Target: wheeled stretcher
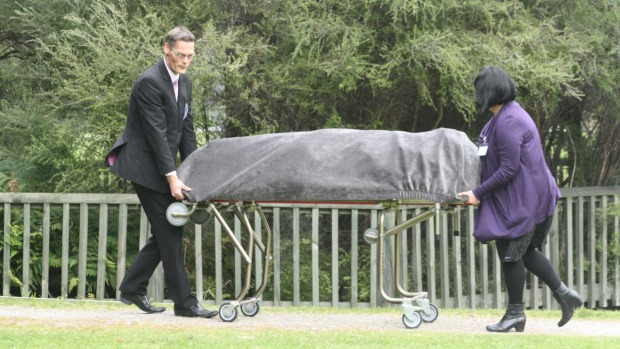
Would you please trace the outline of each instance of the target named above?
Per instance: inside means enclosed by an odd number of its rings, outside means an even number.
[[[377,244],[379,255],[379,280],[381,296],[388,302],[403,305],[403,324],[408,328],[416,328],[423,322],[433,322],[438,316],[438,308],[430,303],[427,292],[408,293],[399,282],[400,249],[396,247],[394,278],[399,296],[388,295],[384,287],[385,239],[390,236],[396,236],[417,224],[432,218],[438,220],[441,212],[449,212],[463,200],[456,193],[478,186],[480,172],[476,146],[461,131],[442,129],[420,133],[411,133],[396,131],[368,131],[345,129],[327,129],[317,131],[274,134],[214,140],[190,155],[178,169],[179,178],[193,190],[185,192],[186,200],[172,205],[168,208],[167,217],[171,224],[182,225],[191,219],[195,224],[204,224],[212,214],[228,234],[247,265],[243,289],[234,300],[222,304],[219,314],[222,321],[235,321],[239,306],[244,315],[253,316],[258,314],[261,297],[268,284],[269,264],[271,249],[271,230],[262,209],[265,203],[327,203],[334,204],[369,203],[382,206],[377,227],[368,228],[364,234],[365,242]],[[391,210],[408,205],[429,206],[422,213],[389,229],[385,228],[385,215]],[[261,285],[249,296],[252,260],[254,248],[259,248],[264,259]],[[221,214],[231,210],[248,234],[247,247],[243,247]],[[248,212],[257,211],[268,234],[262,241],[254,231],[248,219]]]
[[[271,257],[271,231],[270,226],[260,205],[253,202],[248,203],[244,202],[209,201],[205,202],[192,204],[189,209],[184,203],[174,203],[167,208],[167,220],[174,225],[184,225],[189,219],[196,224],[205,224],[211,215],[215,216],[218,221],[229,236],[246,264],[245,277],[242,289],[235,299],[220,306],[219,315],[222,321],[229,322],[235,321],[238,315],[237,310],[240,306],[241,311],[245,316],[252,317],[259,313],[261,297],[268,284],[269,270],[269,264]],[[255,246],[261,251],[263,258],[262,283],[256,287],[253,294],[248,296],[251,283],[253,254]],[[248,233],[247,247],[244,248],[223,216],[223,211],[232,211],[240,221],[244,230]],[[257,211],[266,230],[267,234],[264,244],[249,223],[248,213]]]

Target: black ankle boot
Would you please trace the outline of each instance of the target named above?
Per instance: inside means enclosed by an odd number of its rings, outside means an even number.
[[[514,328],[518,332],[523,332],[525,327],[526,322],[526,318],[524,312],[524,304],[522,303],[520,304],[509,304],[505,314],[500,321],[500,322],[494,325],[490,325],[486,327],[487,331],[494,332],[507,332]]]
[[[583,305],[583,301],[580,295],[575,291],[570,289],[562,282],[559,288],[553,292],[553,295],[560,305],[562,312],[562,318],[558,323],[558,327],[561,327],[567,323],[572,317],[574,313],[575,309],[580,307]]]

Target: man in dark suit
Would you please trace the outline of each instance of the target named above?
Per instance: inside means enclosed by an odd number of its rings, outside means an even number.
[[[153,306],[146,297],[146,289],[150,278],[158,264],[162,262],[167,290],[174,303],[174,311],[176,316],[203,317],[209,318],[217,315],[217,311],[210,311],[202,307],[191,292],[182,254],[182,241],[183,227],[172,226],[166,219],[166,209],[172,203],[185,197],[182,192],[191,190],[178,179],[176,172],[177,152],[184,159],[197,148],[191,108],[192,96],[192,82],[185,74],[195,55],[195,36],[184,27],[176,27],[167,34],[164,45],[164,58],[143,72],[132,88],[125,129],[106,157],[105,165],[111,167],[112,173],[131,182],[151,225],[152,235],[127,271],[119,288],[121,292],[120,300],[126,304],[134,304],[147,313],[163,312],[166,308]]]

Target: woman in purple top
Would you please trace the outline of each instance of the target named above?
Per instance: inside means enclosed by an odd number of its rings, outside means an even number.
[[[548,259],[540,250],[545,243],[553,219],[553,215],[560,193],[545,160],[537,127],[527,112],[515,101],[517,90],[513,81],[503,69],[486,65],[475,78],[476,102],[482,114],[489,110],[494,115],[479,134],[479,151],[482,173],[481,184],[473,190],[458,194],[469,197],[465,204],[479,204],[476,214],[474,237],[484,243],[495,241],[508,296],[508,309],[499,323],[486,327],[489,332],[509,332],[512,328],[521,333],[524,329],[526,320],[524,312],[523,294],[526,268],[546,283],[561,306],[562,317],[557,326],[562,326],[570,320],[575,310],[584,303],[577,292],[568,288],[561,280]]]

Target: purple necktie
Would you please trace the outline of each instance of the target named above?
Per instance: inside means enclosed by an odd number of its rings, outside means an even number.
[[[179,79],[175,80],[173,84],[175,96],[175,97],[178,102],[178,83]]]

